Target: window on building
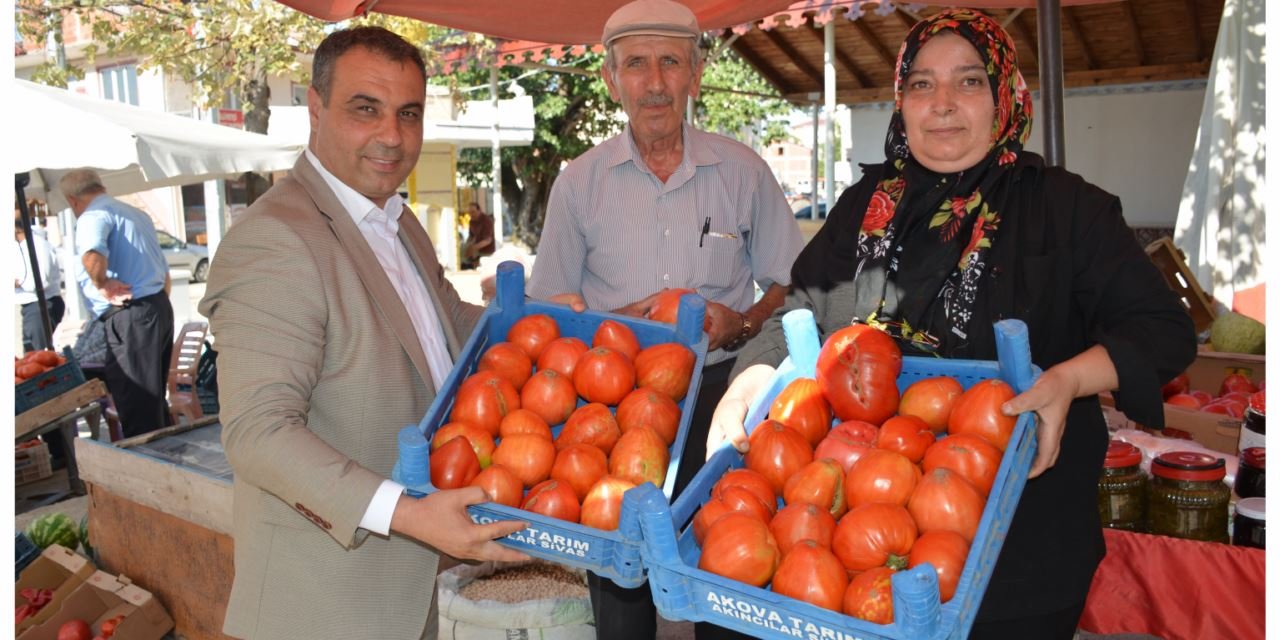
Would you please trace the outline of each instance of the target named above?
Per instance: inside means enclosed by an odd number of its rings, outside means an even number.
[[[137,82],[137,68],[135,63],[107,67],[99,70],[102,84],[102,95],[107,99],[121,102],[137,106],[139,104]]]

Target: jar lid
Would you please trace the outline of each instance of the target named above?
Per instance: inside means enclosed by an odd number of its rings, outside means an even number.
[[[1153,475],[1167,479],[1193,481],[1217,481],[1225,478],[1225,459],[1217,458],[1204,453],[1184,451],[1176,451],[1162,454],[1154,460],[1151,468]]]
[[[1251,447],[1243,450],[1241,454],[1241,459],[1242,463],[1257,469],[1265,469],[1265,447]]]
[[[1104,464],[1106,468],[1121,468],[1139,465],[1143,456],[1137,447],[1130,443],[1118,440],[1112,440],[1109,445]]]
[[[1265,390],[1254,392],[1249,398],[1249,407],[1260,414],[1265,415]]]
[[[1252,497],[1239,500],[1236,504],[1236,513],[1255,520],[1261,521],[1265,521],[1266,517],[1265,512],[1265,498],[1261,497]]]

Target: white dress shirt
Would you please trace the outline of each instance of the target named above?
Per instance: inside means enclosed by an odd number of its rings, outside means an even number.
[[[33,241],[44,287],[46,299],[61,295],[61,269],[54,251],[42,233],[33,227]],[[34,276],[25,240],[20,242],[15,240],[12,264],[15,276],[15,303],[22,305],[38,301]]]
[[[404,210],[403,198],[394,193],[381,208],[330,173],[308,148],[305,155],[337,197],[373,251],[409,314],[428,364],[434,387],[440,390],[453,364],[436,311],[425,284],[406,248],[398,236],[398,221]],[[391,480],[383,480],[360,523],[361,528],[383,535],[388,535],[394,509],[404,486]]]

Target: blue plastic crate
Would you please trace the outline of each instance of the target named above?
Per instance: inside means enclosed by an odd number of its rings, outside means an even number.
[[[863,639],[923,640],[965,638],[972,625],[1027,478],[1036,448],[1034,421],[1031,413],[1020,416],[1000,467],[956,591],[949,603],[939,605],[937,575],[928,564],[895,574],[892,578],[895,622],[887,626],[871,623],[697,569],[700,552],[689,524],[695,512],[708,500],[712,486],[727,470],[743,466],[743,456],[727,445],[715,453],[674,504],[669,506],[648,487],[629,492],[623,501],[634,500],[628,512],[640,514],[643,540],[642,559],[658,611],[667,619],[705,621],[762,638]],[[906,357],[897,383],[901,391],[919,379],[942,375],[954,377],[966,388],[984,379],[999,378],[1011,384],[1018,393],[1030,388],[1040,371],[1031,364],[1025,324],[1012,320],[996,323],[999,362]],[[749,429],[766,418],[771,401],[792,379],[813,376],[819,346],[816,327],[809,311],[792,311],[783,320],[791,357],[782,363],[769,387],[752,403],[746,421]]]
[[[665,342],[678,342],[692,348],[696,358],[689,391],[680,404],[681,418],[676,437],[670,448],[670,462],[662,491],[646,482],[666,502],[672,492],[688,432],[706,355],[707,339],[702,329],[706,303],[696,296],[685,296],[681,301],[676,325],[597,311],[574,312],[566,306],[524,298],[524,268],[517,262],[505,262],[497,267],[497,299],[486,310],[453,369],[416,431],[408,427],[401,435],[401,461],[407,446],[423,446],[416,433],[429,441],[436,429],[447,422],[459,384],[474,372],[481,356],[490,345],[504,340],[511,326],[522,317],[538,313],[550,315],[560,327],[561,336],[577,337],[589,345],[598,325],[607,318],[626,324],[634,332],[642,348]],[[469,506],[470,517],[479,524],[508,519],[528,522],[528,528],[498,541],[536,557],[593,572],[628,587],[641,586],[645,579],[640,560],[640,538],[638,518],[622,514],[618,531],[606,531],[493,503]],[[405,483],[400,461],[396,463],[392,478],[408,487],[411,494],[423,495],[436,491],[429,481],[419,484]],[[558,435],[564,425],[552,425],[553,434]]]
[[[31,378],[15,386],[15,415],[20,414],[85,383],[86,379],[70,347],[64,347],[63,353],[66,363]]]
[[[15,563],[16,567],[15,580],[20,576],[23,570],[42,554],[42,550],[32,542],[24,532],[19,531],[15,533]]]

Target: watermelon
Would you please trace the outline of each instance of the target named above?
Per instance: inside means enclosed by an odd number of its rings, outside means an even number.
[[[82,518],[80,522],[78,531],[80,543],[84,551],[89,557],[93,558],[93,549],[90,543],[88,528],[88,518],[86,513]]]
[[[69,549],[75,549],[79,543],[79,536],[77,524],[66,513],[53,513],[39,517],[28,526],[26,533],[33,543],[43,550],[53,544],[59,544]]]

